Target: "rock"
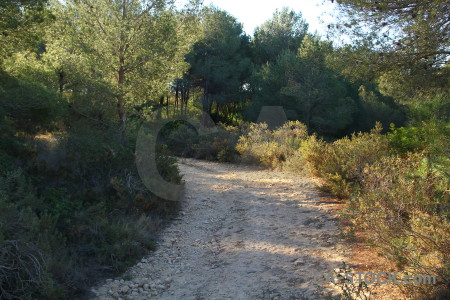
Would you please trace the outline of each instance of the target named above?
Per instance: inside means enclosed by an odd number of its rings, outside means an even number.
[[[111,282],[111,287],[113,290],[117,290],[117,288],[118,288],[120,284],[119,280],[114,280],[112,284]]]
[[[112,279],[108,279],[107,278],[106,283],[108,283],[108,284],[113,282],[113,280]]]
[[[166,278],[163,282],[163,283],[168,284],[172,282],[172,280],[169,276],[169,278]]]
[[[294,265],[297,266],[304,265],[305,263],[303,259],[301,258],[298,259],[294,261]]]
[[[280,278],[275,276],[271,276],[269,279],[269,281],[273,281],[271,282],[275,281],[279,281],[280,279]]]
[[[149,283],[148,285],[147,283],[143,285],[143,289],[146,290],[148,290],[150,288]]]
[[[130,291],[130,287],[126,285],[124,286],[120,289],[120,291],[122,294],[126,294]]]
[[[119,284],[115,284],[111,285],[110,289],[114,292],[116,292],[118,290],[119,286]]]
[[[114,292],[112,295],[113,298],[118,299],[119,299],[120,296],[119,295],[117,292]]]

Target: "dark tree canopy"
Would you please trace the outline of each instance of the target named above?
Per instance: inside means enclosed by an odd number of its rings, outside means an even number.
[[[202,39],[195,44],[191,53],[187,55],[187,61],[191,64],[190,75],[194,86],[203,88],[203,110],[211,115],[213,103],[217,103],[217,106],[233,103],[238,103],[243,100],[243,87],[249,75],[251,64],[251,60],[249,56],[249,37],[244,34],[241,24],[233,17],[226,12],[215,8],[208,7],[204,9],[202,20]]]
[[[450,32],[450,2],[445,0],[392,0],[384,1],[362,0],[336,0],[342,13],[340,22],[339,29],[352,37],[353,46],[367,58],[361,60],[361,65],[370,66],[371,71],[380,72],[395,72],[394,77],[400,77],[411,85],[421,86],[426,89],[431,88],[448,88],[449,84]]]
[[[301,13],[298,13],[285,7],[281,10],[276,10],[271,20],[267,21],[255,30],[253,43],[254,48],[255,62],[258,64],[262,64],[268,62],[273,62],[282,51],[289,50],[295,52],[298,48],[308,30],[308,24],[303,19]]]
[[[43,29],[35,26],[42,23],[50,16],[46,8],[47,0],[2,0],[0,3],[0,59],[12,53],[17,50],[23,50],[31,46],[35,46],[39,38],[39,30]]]

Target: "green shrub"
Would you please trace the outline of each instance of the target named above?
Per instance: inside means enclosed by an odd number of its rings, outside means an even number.
[[[192,157],[194,154],[194,145],[198,143],[199,137],[195,127],[187,122],[182,120],[178,120],[170,123],[164,126],[160,132],[158,138],[158,143],[166,145],[167,149],[167,153],[178,156],[183,157]]]
[[[396,128],[392,123],[391,128],[391,133],[388,135],[389,137],[390,146],[398,153],[418,152],[422,152],[424,151],[434,156],[442,155],[448,152],[449,147],[450,127],[450,122],[431,121],[429,122],[422,122],[414,126]]]
[[[55,92],[50,90],[39,84],[32,82],[18,80],[0,72],[0,98],[0,110],[3,110],[4,114],[14,121],[15,125],[20,129],[30,132],[36,132],[39,130],[51,128],[55,122],[60,121],[65,111],[64,100]]]
[[[381,134],[382,130],[381,125],[379,124],[369,133],[364,133],[354,134],[350,137],[346,137],[329,144],[313,135],[302,144],[301,151],[304,160],[310,172],[314,175],[322,178],[328,186],[333,194],[343,198],[349,197],[357,192],[362,179],[363,173],[365,167],[374,163],[383,157],[389,155],[390,151],[387,137]]]
[[[212,160],[216,160],[222,162],[236,162],[238,159],[238,153],[235,148],[237,143],[240,132],[239,127],[227,126],[222,124],[218,124],[213,130],[213,132],[209,134],[201,135],[198,145],[195,146],[196,152],[195,158],[202,158]]]
[[[270,168],[281,167],[287,158],[296,154],[301,144],[307,137],[307,127],[299,122],[288,122],[283,126],[273,131],[268,129],[268,125],[264,123],[256,124],[250,124],[249,130],[243,135],[239,139],[236,149],[241,155],[241,160],[246,163],[259,164]]]
[[[164,127],[159,136],[159,144],[166,145],[168,154],[184,157],[192,157],[202,159],[225,162],[236,162],[238,154],[235,148],[238,138],[240,132],[238,127],[228,126],[219,124],[212,128],[205,130],[199,134],[193,125],[183,121],[176,121]],[[200,128],[199,123],[197,127]]]
[[[450,211],[449,188],[450,178],[448,173],[449,155],[449,136],[448,123],[434,121],[406,128],[396,128],[392,125],[392,132],[382,136],[380,124],[369,133],[361,133],[329,143],[313,136],[303,143],[300,152],[311,173],[323,179],[332,193],[343,198],[349,198],[349,208],[345,215],[354,222],[353,231],[356,226],[367,234],[369,243],[397,265],[397,269],[407,273],[437,275],[440,285],[436,286],[413,286],[404,293],[431,297],[438,294],[441,287],[448,288],[450,281],[450,267],[448,263],[450,256]]]
[[[450,258],[450,201],[448,192],[450,187],[450,182],[448,177],[433,171],[427,172],[426,156],[422,153],[416,153],[407,157],[395,156],[385,157],[372,165],[365,168],[362,183],[362,192],[357,201],[353,202],[354,217],[358,225],[367,230],[371,244],[376,245],[384,255],[396,263],[399,269],[415,274],[429,274],[438,276],[439,281],[448,286],[450,282],[450,267],[448,263]]]
[[[139,178],[134,159],[135,126],[130,125],[124,133],[116,125],[101,126],[73,115],[65,133],[50,133],[34,136],[28,132],[19,137],[6,133],[9,138],[20,146],[11,146],[0,150],[0,256],[0,292],[2,296],[23,299],[66,299],[81,296],[91,286],[104,276],[121,273],[154,248],[155,235],[165,220],[179,209],[178,202],[160,200],[146,189]],[[164,179],[179,184],[181,180],[175,159],[162,152],[157,154],[157,166]],[[54,158],[56,152],[63,154],[64,159],[56,160],[51,166],[47,163]]]

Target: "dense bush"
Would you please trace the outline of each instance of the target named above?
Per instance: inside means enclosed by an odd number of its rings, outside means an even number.
[[[302,157],[312,174],[322,178],[332,193],[340,197],[350,199],[349,214],[356,228],[366,231],[369,244],[375,246],[385,256],[397,265],[397,270],[417,274],[437,275],[440,285],[436,286],[428,286],[409,288],[405,293],[430,296],[443,286],[449,288],[450,278],[450,270],[448,262],[450,257],[450,209],[449,188],[450,178],[448,173],[450,132],[448,123],[438,122],[430,122],[404,128],[391,127],[391,133],[383,136],[380,124],[369,133],[360,133],[329,143],[313,136],[303,143],[300,150]]]
[[[301,153],[306,165],[312,174],[316,176],[321,177],[328,186],[332,193],[342,198],[349,197],[358,189],[362,180],[364,168],[368,165],[372,164],[390,153],[387,136],[381,134],[382,129],[380,124],[379,124],[369,133],[361,133],[346,137],[331,143],[328,143],[319,138],[312,136],[302,144]]]
[[[413,126],[397,128],[393,125],[391,127],[391,132],[389,135],[390,146],[399,154],[410,152],[425,152],[437,158],[448,154],[450,130],[450,125],[448,122],[438,121],[432,121],[428,122],[421,122]]]
[[[449,177],[429,169],[426,156],[421,152],[404,157],[398,156],[385,157],[365,169],[362,184],[362,190],[360,196],[352,203],[352,207],[356,224],[367,230],[370,243],[377,246],[381,253],[393,261],[400,270],[415,274],[428,274],[437,276],[440,283],[450,285],[450,267],[448,263],[450,258],[450,204],[448,192],[450,187]]]
[[[238,159],[238,153],[235,149],[239,136],[246,125],[237,127],[227,126],[223,124],[219,124],[211,128],[203,128],[200,134],[193,125],[185,121],[175,121],[165,126],[159,136],[159,143],[165,145],[169,154],[182,157],[195,157],[193,158],[225,162],[236,162]],[[196,128],[200,128],[198,123]]]
[[[298,122],[288,122],[283,126],[275,130],[269,130],[267,124],[263,123],[257,124],[251,124],[248,131],[240,137],[236,148],[239,152],[241,156],[241,160],[246,163],[256,163],[268,167],[274,168],[282,165],[286,160],[297,152],[303,140],[307,138],[307,131],[306,126],[297,121]]]
[[[20,137],[9,137],[16,142],[0,151],[0,269],[0,298],[11,299],[68,299],[85,292],[86,288],[107,274],[119,274],[154,247],[154,238],[166,216],[178,211],[178,203],[171,201],[165,201],[154,196],[144,187],[137,173],[134,160],[134,129],[131,123],[127,132],[120,131],[116,125],[102,126],[74,116],[68,121],[71,126],[63,133],[42,134],[36,135],[25,134]],[[177,183],[181,180],[174,160],[160,152],[156,161],[161,174],[167,180]]]
[[[199,136],[199,140],[198,144],[194,146],[195,153],[194,157],[200,159],[216,160],[222,162],[234,162],[238,161],[239,155],[235,148],[242,128],[230,126],[220,124],[216,127],[215,127],[211,133]]]
[[[20,80],[11,77],[0,70],[0,110],[8,117],[14,121],[17,128],[23,130],[36,132],[38,130],[48,129],[55,123],[59,121],[65,109],[64,102],[58,94],[37,83]]]

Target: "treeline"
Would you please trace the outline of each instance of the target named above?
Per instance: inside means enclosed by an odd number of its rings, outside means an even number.
[[[183,96],[183,104],[192,99],[201,99],[201,109],[216,121],[235,125],[237,120],[256,121],[263,106],[283,106],[289,120],[298,120],[306,124],[311,131],[327,137],[341,137],[352,132],[361,130],[366,131],[373,127],[377,120],[389,127],[389,123],[404,124],[406,117],[406,110],[391,97],[381,94],[376,83],[369,78],[360,78],[353,80],[344,76],[344,67],[340,63],[342,50],[333,48],[332,43],[319,36],[308,33],[308,26],[300,14],[286,8],[275,12],[272,18],[256,29],[252,38],[242,31],[242,25],[237,23],[236,19],[225,12],[215,8],[206,8],[202,11],[201,24],[202,35],[185,59],[190,65],[188,72],[174,84],[175,104]]]

